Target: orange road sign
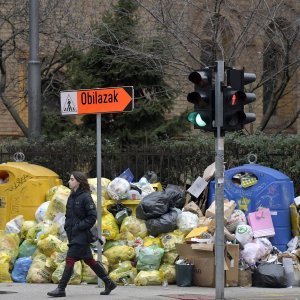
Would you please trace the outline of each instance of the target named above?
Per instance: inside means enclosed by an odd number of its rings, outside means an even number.
[[[134,107],[134,91],[132,86],[126,86],[128,87],[103,88],[86,90],[68,91],[64,91],[60,92],[61,107],[61,111],[62,115],[92,114],[101,113],[110,113],[117,112],[132,111]]]

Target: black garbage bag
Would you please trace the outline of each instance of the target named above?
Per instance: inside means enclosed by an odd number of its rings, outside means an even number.
[[[171,184],[168,184],[165,190],[165,192],[169,195],[174,207],[181,209],[184,207],[185,203],[185,194],[184,192],[179,186]]]
[[[285,276],[284,267],[281,265],[273,263],[262,263],[258,265],[258,266],[255,270],[252,276],[253,287],[254,286],[260,287],[275,288],[283,288],[287,287],[287,281]]]
[[[152,218],[156,218],[161,216],[169,211],[170,205],[172,206],[170,194],[164,191],[158,191],[150,194],[144,197],[139,204],[136,209],[136,217],[140,219],[146,220]]]
[[[176,222],[178,213],[177,213],[176,209],[169,209],[171,210],[167,213],[157,218],[154,218],[146,220],[146,225],[149,235],[151,235],[155,237],[162,233],[167,233],[172,231],[176,229],[177,227]]]
[[[132,209],[128,207],[127,207],[121,203],[117,203],[117,204],[112,206],[107,210],[113,214],[116,220],[118,225],[121,225],[122,221],[128,216],[131,216],[132,214]]]
[[[114,205],[109,208],[108,207],[108,211],[112,213],[115,216],[120,212],[125,210],[128,216],[131,216],[132,212],[132,209],[126,206],[121,203],[118,203]]]

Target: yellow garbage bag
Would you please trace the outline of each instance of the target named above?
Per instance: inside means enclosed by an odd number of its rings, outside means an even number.
[[[98,278],[96,274],[94,272],[88,265],[83,262],[85,261],[81,261],[82,263],[82,282],[91,283],[91,284],[94,283],[94,284],[98,282]],[[107,258],[103,255],[102,256],[102,263],[106,271],[108,272],[108,262]],[[94,259],[97,260],[97,254],[93,254]]]
[[[185,233],[182,232],[176,229],[172,232],[166,233],[160,235],[162,245],[165,250],[165,252],[171,251],[176,249],[175,244],[178,243],[185,243]]]
[[[59,212],[64,213],[66,212],[66,204],[71,191],[71,190],[65,187],[60,186],[54,193],[51,199],[46,212],[45,215],[45,219],[51,220],[55,219],[54,218]]]
[[[117,223],[113,215],[114,214],[108,213],[102,216],[102,235],[108,240],[114,240],[117,236],[119,232],[119,228]]]
[[[60,240],[55,236],[50,234],[46,237],[38,241],[37,246],[42,253],[49,257],[53,252],[57,251],[61,251],[60,248],[63,243],[61,240]]]
[[[41,231],[42,231],[43,226],[43,222],[40,222],[28,229],[26,236],[26,240],[27,240],[32,243],[36,243],[37,241],[37,234]]]
[[[135,256],[135,249],[132,247],[131,247],[124,245],[119,245],[110,248],[103,253],[105,255],[109,262],[109,265],[113,265],[119,262],[120,261],[132,260]]]
[[[132,233],[127,231],[128,232],[120,232],[115,239],[117,241],[125,241],[123,242],[134,241],[135,239],[135,237]]]
[[[0,253],[0,282],[12,282],[11,277],[9,272],[10,264],[11,257],[4,253]]]
[[[110,180],[106,178],[101,178],[101,194],[105,199],[109,199],[108,193],[107,192],[107,188],[111,180]],[[88,178],[88,182],[90,186],[91,190],[93,194],[97,194],[97,178]]]
[[[130,261],[125,261],[121,262],[121,261],[115,264],[116,265],[111,265],[110,267],[111,271],[112,271],[118,268],[120,272],[121,271],[125,271],[129,270],[133,268],[132,262]]]
[[[176,282],[176,274],[175,265],[167,264],[162,264],[159,269],[160,272],[163,279],[163,281],[167,281],[170,285],[171,284]]]
[[[166,264],[171,264],[171,265],[175,264],[175,262],[178,256],[178,254],[176,250],[172,250],[172,251],[165,252],[162,258],[162,262]]]
[[[135,277],[137,276],[137,272],[136,268],[131,268],[133,269],[119,273],[115,270],[110,273],[110,276],[113,281],[120,285],[122,285],[133,284],[134,282]]]
[[[10,261],[11,267],[17,257],[19,250],[19,246],[20,240],[18,234],[14,233],[10,233],[6,234],[4,231],[0,231],[0,253],[5,254],[6,254],[10,257]]]
[[[109,262],[106,256],[104,255],[102,255],[102,263],[107,271],[109,270]]]
[[[65,261],[68,249],[68,245],[67,242],[61,242],[60,246],[59,244],[59,249],[51,253],[50,257],[48,259],[47,257],[46,265],[47,267],[51,267],[54,269],[55,269],[59,266],[58,265]]]
[[[113,271],[109,274],[112,280],[117,283],[120,284],[132,284],[137,274],[137,272],[136,268],[133,267],[130,261],[123,261],[125,262],[121,262],[114,266],[115,267]]]
[[[108,211],[108,210],[110,207],[116,204],[117,203],[113,200],[108,199],[109,200],[105,200],[103,203],[102,201],[102,213],[103,215],[111,212]]]
[[[28,271],[27,278],[26,276],[26,281],[29,283],[50,283],[51,281],[51,276],[53,271],[54,270],[46,266],[46,261],[47,257],[43,254],[42,253],[38,253],[34,258],[32,263]]]
[[[21,230],[21,237],[22,239],[26,239],[27,234],[28,230],[37,224],[37,222],[32,220],[33,221],[27,221],[25,220],[22,225]]]
[[[108,203],[112,200],[106,200],[102,195],[101,197],[101,203],[102,211],[102,215],[106,215],[105,214],[110,212],[106,210],[108,209],[106,208],[107,204]],[[91,196],[96,207],[97,207],[98,203],[97,196],[97,194],[93,194],[92,192]]]
[[[67,195],[68,191],[70,195],[71,190],[67,187],[63,185],[58,185],[56,186],[55,186],[49,189],[46,193],[46,199],[45,203],[47,201],[51,201],[53,198],[55,194],[62,194],[66,193]]]
[[[140,271],[134,280],[134,284],[138,286],[161,285],[163,281],[163,280],[161,272],[157,271],[159,270],[154,270],[152,271]]]
[[[123,221],[121,225],[120,232],[130,232],[135,237],[141,237],[142,239],[146,237],[147,233],[147,229],[145,221],[137,218],[134,216],[127,216]]]
[[[92,270],[89,266],[82,261],[82,279],[81,277],[82,282],[88,283],[91,284],[96,284],[98,282],[98,278],[97,276]]]
[[[161,248],[163,248],[162,243],[161,245],[161,241],[159,237],[147,236],[143,239],[143,245],[144,247],[148,247],[152,245],[156,245]]]
[[[37,238],[38,240],[43,239],[50,235],[52,235],[57,236],[58,234],[59,229],[58,224],[55,223],[49,220],[45,220],[44,222],[43,220],[43,225],[42,230],[38,233],[37,234]]]
[[[73,273],[68,284],[71,284],[76,285],[81,283],[82,265],[80,261],[76,261],[78,262],[75,262],[74,269]],[[53,282],[54,283],[58,283],[60,280],[62,276],[65,266],[65,262],[62,262],[53,273],[51,278]]]
[[[32,256],[32,259],[35,261],[47,262],[46,261],[47,258],[46,255],[43,253],[37,248],[37,249]]]
[[[37,243],[39,239],[42,239],[46,237],[51,234],[52,235],[57,235],[58,233],[58,225],[55,223],[49,220],[45,220],[41,222],[40,222],[34,226],[29,229],[27,233],[26,238],[29,242],[33,243]]]

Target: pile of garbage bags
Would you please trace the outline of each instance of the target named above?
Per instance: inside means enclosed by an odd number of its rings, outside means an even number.
[[[189,243],[214,244],[215,224],[215,205],[214,201],[207,209],[204,215],[195,202],[186,203],[185,193],[177,185],[169,185],[163,190],[154,173],[150,173],[136,182],[132,182],[132,174],[125,172],[121,176],[111,180],[101,177],[102,235],[105,241],[101,260],[113,280],[119,284],[151,285],[172,284],[176,281],[175,262],[185,257],[179,257],[176,248],[176,244]],[[46,201],[37,208],[34,220],[25,220],[21,214],[7,223],[4,231],[0,231],[0,282],[56,283],[60,280],[64,267],[68,241],[64,229],[66,205],[70,189],[61,185],[50,188],[45,196]],[[298,236],[289,243],[289,252],[282,253],[271,244],[267,236],[256,236],[243,211],[236,209],[236,202],[226,200],[224,204],[224,237],[226,243],[240,244],[239,275],[239,285],[244,286],[251,286],[253,273],[253,284],[260,286],[265,279],[272,277],[271,283],[264,283],[267,288],[279,282],[283,287],[292,283],[284,283],[282,276],[283,261],[291,268],[299,265],[300,254]],[[97,283],[97,277],[83,261],[77,261],[69,284]],[[93,200],[97,206],[97,178],[90,178],[89,182]],[[91,247],[97,260],[97,245],[92,243]],[[269,263],[276,267],[262,266]],[[130,204],[125,205],[130,200]]]
[[[185,242],[187,226],[179,217],[185,202],[184,193],[178,186],[170,185],[163,190],[158,182],[150,183],[145,176],[139,182],[133,183],[123,178],[119,177],[112,180],[101,178],[102,234],[105,241],[103,248],[102,262],[113,280],[119,284],[152,285],[159,285],[164,282],[175,283],[175,262],[178,256],[176,251],[175,244]],[[35,220],[25,220],[21,214],[7,223],[4,231],[0,231],[0,282],[56,283],[60,280],[64,267],[68,241],[64,229],[66,203],[71,189],[61,185],[51,188],[46,195],[46,201],[37,208],[35,215]],[[98,279],[89,266],[85,265],[83,261],[77,261],[69,284],[96,283]],[[94,202],[97,206],[97,179],[92,177],[89,181]],[[91,244],[95,259],[97,259],[97,244]],[[133,200],[137,202],[126,207],[122,200]],[[156,179],[155,174],[151,174],[152,181]]]

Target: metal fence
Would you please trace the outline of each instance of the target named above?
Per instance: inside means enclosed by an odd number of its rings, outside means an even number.
[[[171,153],[167,151],[152,152],[138,151],[140,152],[122,151],[102,153],[102,177],[112,179],[118,176],[124,171],[129,168],[134,175],[134,180],[137,181],[148,171],[152,171],[156,173],[160,182],[165,186],[170,183],[171,184],[182,185],[190,179],[195,179],[198,175],[202,175],[205,168],[214,161],[214,156],[213,151],[210,156],[203,156],[202,160],[195,157],[192,159],[185,154]],[[75,169],[84,171],[90,177],[96,177],[96,156],[94,152],[87,156],[83,154],[73,155],[72,153],[55,151],[51,153],[45,153],[42,151],[24,151],[26,161],[34,164],[38,164],[50,169],[58,174],[66,184],[70,172]],[[13,158],[14,153],[0,152],[0,163],[4,163],[10,161],[14,161]]]
[[[102,177],[113,179],[118,176],[125,170],[129,168],[134,175],[134,180],[137,181],[148,171],[152,171],[156,173],[162,185],[173,184],[184,186],[186,182],[193,181],[197,176],[202,175],[206,167],[215,161],[214,150],[210,147],[201,149],[196,151],[188,148],[175,150],[165,149],[140,149],[105,151],[102,152]],[[80,170],[86,173],[90,177],[96,177],[96,153],[92,150],[88,152],[75,147],[70,147],[67,149],[56,149],[44,151],[43,149],[35,150],[24,150],[25,157],[25,161],[43,166],[52,170],[58,174],[66,185],[71,171],[76,170]],[[289,153],[262,153],[258,155],[258,163],[265,166],[281,171],[291,178],[294,183],[296,196],[300,191],[300,170],[298,157],[296,162],[295,154]],[[227,169],[247,163],[247,156],[249,153],[244,149],[236,149],[233,147],[225,152],[226,169]],[[13,161],[13,152],[0,152],[0,163],[4,163],[9,161]]]

